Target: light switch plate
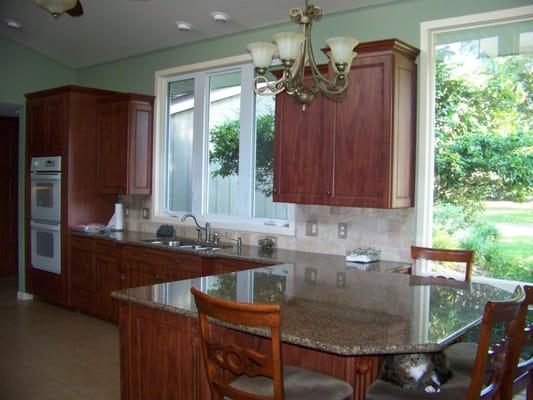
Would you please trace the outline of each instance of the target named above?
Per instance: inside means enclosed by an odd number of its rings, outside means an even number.
[[[148,207],[144,207],[142,210],[142,217],[145,219],[149,219],[150,215],[150,211]]]
[[[316,220],[310,220],[306,221],[306,236],[318,236],[318,224]]]
[[[338,238],[341,239],[347,239],[347,223],[338,223]]]

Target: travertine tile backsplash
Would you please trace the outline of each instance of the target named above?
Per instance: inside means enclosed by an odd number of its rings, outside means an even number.
[[[410,247],[414,239],[414,209],[400,209],[392,210],[304,205],[297,205],[295,213],[296,219],[296,236],[268,235],[276,237],[276,246],[282,248],[320,253],[345,254],[346,250],[358,247],[371,246],[381,250],[381,258],[394,261],[406,261],[410,259]],[[129,207],[129,214],[125,219],[125,229],[147,232],[155,232],[160,224],[142,218],[142,208],[151,206],[151,197],[127,196],[122,196],[120,201]],[[213,228],[213,232],[218,232],[223,243],[241,235],[243,244],[256,245],[258,240],[268,236],[261,233],[245,232],[222,229],[217,229],[216,223]],[[196,230],[190,225],[180,225],[177,220],[175,225],[177,236],[196,237]],[[306,236],[306,223],[309,219],[318,222],[317,236]],[[347,223],[347,239],[338,239],[337,235],[338,223]]]

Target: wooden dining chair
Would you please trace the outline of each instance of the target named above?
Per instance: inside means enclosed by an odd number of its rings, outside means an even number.
[[[521,360],[517,363],[515,368],[510,368],[504,378],[503,377],[501,400],[507,399],[511,399],[513,395],[522,392],[525,388],[529,400],[533,400],[533,358],[530,356],[533,351],[533,325],[526,325],[526,319],[529,306],[533,305],[533,286],[524,286],[525,298],[522,307],[520,323],[520,329],[516,331],[516,338],[511,339],[513,343],[517,343],[519,351],[529,358]],[[473,368],[475,361],[475,356],[478,345],[475,343],[458,343],[453,345],[445,352],[450,363],[453,368],[463,373],[469,373]]]
[[[366,395],[366,400],[432,400],[468,400],[492,398],[497,400],[502,388],[502,383],[506,372],[515,365],[518,359],[518,346],[509,338],[514,338],[520,326],[521,311],[524,298],[524,290],[519,286],[513,299],[506,301],[489,301],[484,309],[481,325],[480,341],[478,345],[473,368],[470,373],[452,368],[452,376],[450,380],[441,386],[441,391],[436,393],[428,393],[405,389],[388,382],[378,379],[371,385]],[[506,340],[501,341],[494,356],[491,357],[491,369],[487,368],[489,361],[489,348],[491,335],[495,327],[503,322],[506,328],[505,333]]]
[[[466,264],[464,280],[468,282],[471,281],[472,275],[472,265],[474,257],[474,251],[472,250],[441,249],[415,246],[411,246],[411,257],[413,264],[419,259],[423,259],[432,261],[453,262],[464,263]]]
[[[191,291],[194,297],[198,312],[203,359],[209,386],[214,400],[230,399],[235,400],[340,400],[350,397],[354,391],[349,384],[339,379],[302,368],[282,364],[280,329],[281,322],[279,305],[260,305],[239,303],[221,300],[208,295],[193,287]],[[211,319],[222,321],[227,323],[256,328],[269,328],[271,335],[271,354],[261,353],[251,348],[245,348],[234,343],[222,343],[209,335]],[[222,381],[220,370],[228,371],[238,378],[228,381]]]

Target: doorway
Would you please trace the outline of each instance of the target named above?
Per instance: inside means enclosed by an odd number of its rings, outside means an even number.
[[[0,277],[11,276],[16,276],[18,272],[18,173],[18,149],[19,121],[18,117],[14,117],[0,116],[0,207],[3,223],[0,224],[0,253],[4,261],[0,263]]]

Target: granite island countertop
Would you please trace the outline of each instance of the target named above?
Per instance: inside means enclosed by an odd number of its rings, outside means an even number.
[[[228,300],[257,304],[280,303],[282,323],[281,330],[282,341],[341,355],[364,355],[438,351],[479,322],[486,301],[511,298],[511,293],[486,284],[454,282],[444,279],[429,279],[374,270],[364,271],[329,261],[329,256],[315,255],[316,257],[273,266],[118,291],[112,294],[115,299],[160,310],[192,317],[197,315],[190,289],[194,286],[211,295]],[[268,337],[269,333],[265,330],[229,325],[230,328]]]
[[[270,253],[262,252],[258,246],[253,246],[243,245],[239,248],[230,244],[222,243],[221,249],[216,251],[200,251],[176,247],[171,247],[159,244],[150,243],[150,240],[154,240],[158,237],[153,233],[149,233],[134,231],[115,232],[87,233],[71,230],[70,233],[75,235],[113,241],[123,244],[140,246],[155,249],[193,254],[205,257],[221,257],[245,261],[260,262],[273,265],[289,263],[290,264],[305,264],[309,267],[318,269],[325,265],[333,265],[337,268],[343,269],[345,265],[345,257],[341,255],[337,255],[299,251],[276,248]],[[394,272],[410,266],[410,261],[404,262],[381,260],[368,264],[361,264],[360,268],[367,270],[389,272]],[[175,238],[179,240],[183,238]]]

